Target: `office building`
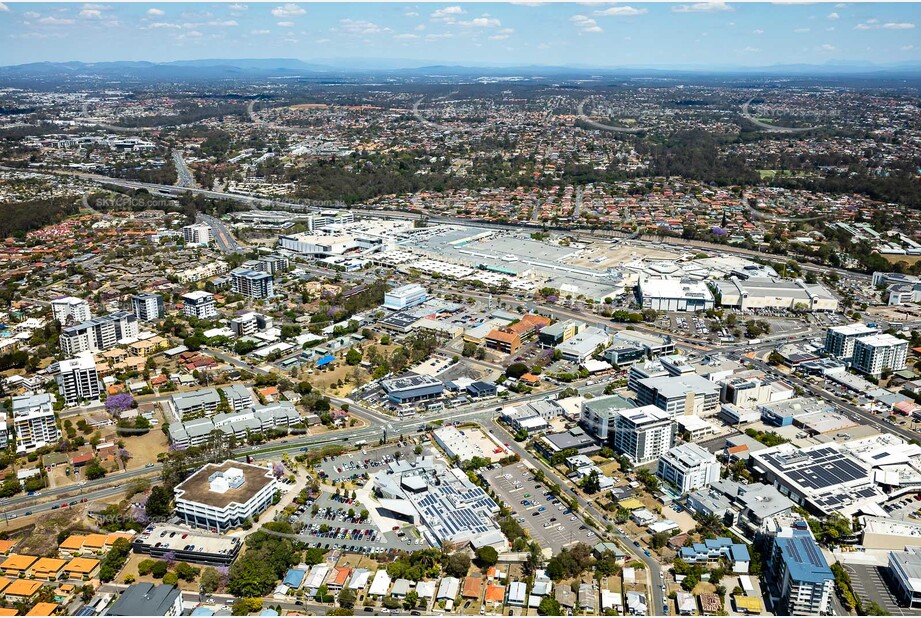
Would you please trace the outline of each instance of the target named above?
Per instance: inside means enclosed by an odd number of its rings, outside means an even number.
[[[656,460],[666,453],[674,444],[676,432],[676,425],[668,413],[654,406],[648,405],[638,408],[618,411],[615,417],[612,445],[615,451],[628,457],[636,464],[643,464]]]
[[[485,345],[488,349],[493,349],[508,354],[514,354],[521,348],[521,337],[516,333],[508,332],[504,330],[496,329],[492,329],[486,336],[484,341]]]
[[[896,595],[904,606],[912,609],[921,608],[921,556],[916,551],[916,547],[905,551],[890,551],[888,555],[889,573],[895,589]]]
[[[393,289],[386,292],[383,306],[388,309],[395,310],[401,310],[418,305],[426,301],[428,297],[426,289],[418,284],[408,284]]]
[[[65,327],[61,330],[60,343],[62,353],[67,356],[75,356],[83,352],[97,352],[106,350],[116,346],[120,341],[138,338],[139,330],[137,318],[133,313],[123,312],[115,312],[108,315],[99,317],[77,324]]]
[[[273,324],[272,318],[255,312],[249,312],[231,319],[230,326],[236,336],[240,337],[249,336],[261,331],[272,328]]]
[[[190,317],[194,317],[200,319],[206,319],[217,316],[216,305],[213,294],[203,291],[194,291],[182,295],[184,314]]]
[[[195,223],[182,228],[183,239],[186,244],[194,246],[201,245],[207,245],[211,240],[211,229],[209,225],[204,223]]]
[[[201,445],[207,441],[212,432],[218,430],[233,436],[239,441],[246,440],[250,435],[260,434],[273,429],[289,430],[293,425],[308,424],[308,417],[301,417],[290,402],[280,402],[261,406],[249,407],[237,412],[222,414],[215,414],[211,417],[193,418],[185,422],[172,422],[169,427],[169,437],[173,448],[187,448]],[[320,418],[315,417],[318,424]]]
[[[276,481],[271,469],[235,461],[227,461],[220,464],[207,464],[175,487],[175,514],[188,525],[215,530],[221,534],[238,527],[247,519],[251,520],[271,506],[276,490]]]
[[[615,420],[620,411],[632,409],[636,407],[631,401],[619,395],[614,395],[598,397],[584,400],[581,405],[580,425],[590,434],[605,443],[610,441]]]
[[[92,316],[89,304],[86,300],[73,297],[63,297],[53,300],[51,303],[53,318],[63,325],[78,323],[84,322],[90,320]]]
[[[720,478],[720,465],[714,454],[693,443],[684,443],[671,449],[658,460],[657,476],[677,489],[682,495],[699,488],[708,486]]]
[[[359,246],[358,242],[352,235],[338,234],[322,235],[310,233],[300,233],[289,235],[283,235],[279,237],[279,245],[283,249],[301,254],[319,258],[341,255]]]
[[[16,452],[19,454],[32,452],[42,447],[56,444],[62,437],[57,425],[50,394],[38,394],[12,397],[12,418],[16,441]]]
[[[861,337],[855,340],[852,362],[853,368],[863,373],[874,376],[879,376],[884,370],[897,371],[905,368],[908,348],[908,341],[885,333]]]
[[[840,360],[847,361],[852,360],[856,339],[863,337],[876,334],[880,331],[876,328],[862,323],[855,323],[853,324],[830,327],[827,329],[826,334],[824,350],[826,354]]]
[[[380,384],[390,401],[396,404],[404,404],[427,400],[440,396],[444,390],[444,384],[435,378],[427,375],[408,374],[403,376],[382,380]]]
[[[60,361],[51,368],[59,388],[59,392],[67,406],[73,406],[82,401],[99,400],[101,389],[95,362],[90,352],[83,352],[70,359]]]
[[[252,299],[264,299],[271,298],[274,294],[274,281],[272,275],[266,272],[259,271],[242,268],[237,268],[230,272],[232,291]]]
[[[714,298],[712,293],[704,282],[672,278],[652,279],[641,277],[638,289],[638,294],[640,303],[644,309],[653,309],[657,311],[684,312],[706,311],[715,307]]]
[[[149,293],[142,293],[131,296],[132,308],[139,321],[144,322],[156,321],[165,315],[163,299],[159,294]]]
[[[767,572],[765,577],[771,597],[777,603],[775,614],[793,616],[824,615],[828,613],[834,585],[834,576],[822,552],[804,521],[798,521],[791,527],[779,526],[769,533],[767,545]]]
[[[563,320],[551,325],[543,328],[538,335],[538,342],[543,347],[555,347],[561,343],[580,333],[587,325],[583,322],[575,320]]]
[[[182,616],[183,610],[181,590],[174,585],[144,583],[132,584],[124,589],[114,604],[104,613],[108,616]]]
[[[592,357],[596,350],[601,350],[610,343],[610,337],[604,329],[596,327],[587,327],[581,332],[556,346],[556,350],[560,351],[562,359],[575,363],[581,363]]]
[[[701,416],[716,414],[719,405],[720,387],[707,379],[694,373],[683,373],[685,374],[645,378],[637,381],[637,400],[640,405],[653,405],[667,412],[670,417],[690,414]]]

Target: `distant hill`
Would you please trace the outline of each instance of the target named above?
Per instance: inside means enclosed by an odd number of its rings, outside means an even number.
[[[268,58],[264,59],[206,59],[165,62],[121,61],[89,63],[81,62],[41,62],[0,67],[0,80],[7,79],[96,77],[112,79],[163,80],[178,80],[281,77],[384,74],[405,76],[444,75],[463,77],[481,76],[510,77],[616,77],[704,75],[883,77],[921,77],[921,63],[877,65],[863,62],[833,61],[822,64],[793,64],[756,67],[722,66],[705,67],[688,65],[603,67],[581,66],[480,66],[445,64],[427,64],[406,59],[340,58],[309,62],[288,58]]]

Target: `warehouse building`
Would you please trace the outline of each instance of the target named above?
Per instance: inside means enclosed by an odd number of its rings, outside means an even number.
[[[690,312],[713,309],[715,305],[713,294],[704,282],[670,278],[656,279],[650,279],[642,277],[638,287],[639,302],[644,309],[653,309],[657,311],[680,312]]]
[[[718,296],[720,306],[736,308],[741,310],[764,309],[773,309],[834,312],[838,310],[838,301],[823,284],[810,284],[798,279],[793,281],[767,277],[753,277],[746,280],[734,278],[710,282]]]

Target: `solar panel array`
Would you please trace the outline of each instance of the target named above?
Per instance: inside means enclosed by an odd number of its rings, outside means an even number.
[[[861,479],[869,481],[868,471],[861,465],[836,449],[825,447],[797,453],[797,457],[793,459],[775,454],[768,454],[764,457],[776,467],[784,472],[794,484],[809,489],[818,490],[844,484],[848,484]]]
[[[440,540],[452,539],[458,536],[472,536],[498,529],[491,517],[497,505],[480,487],[459,491],[457,487],[444,484],[440,486],[429,485],[429,490],[420,498],[411,497],[426,524]]]

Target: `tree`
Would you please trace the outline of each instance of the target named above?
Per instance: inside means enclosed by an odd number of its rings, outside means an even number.
[[[124,565],[131,550],[131,544],[127,539],[121,538],[116,540],[107,554],[102,560],[100,566],[99,577],[102,582],[108,582],[113,580],[115,576],[121,569]]]
[[[491,546],[484,546],[476,550],[476,559],[479,567],[487,567],[494,566],[498,561],[498,553],[496,549]]]
[[[346,363],[351,366],[355,366],[360,364],[362,360],[362,353],[355,348],[351,348],[346,355]]]
[[[461,578],[466,576],[469,570],[471,564],[471,560],[468,554],[461,552],[456,552],[448,556],[444,564],[444,569],[447,574],[454,577]]]
[[[594,494],[600,491],[600,484],[599,475],[596,470],[592,470],[582,481],[582,489],[589,494]]]
[[[414,590],[410,590],[406,595],[405,599],[403,604],[405,609],[411,609],[415,608],[419,601],[419,597],[418,593]]]
[[[204,592],[210,594],[219,589],[221,578],[220,573],[214,567],[208,566],[201,572],[200,585]]]
[[[401,605],[398,600],[391,596],[386,596],[382,601],[382,606],[387,609],[394,610],[399,609]]]
[[[153,521],[162,521],[169,517],[171,511],[170,504],[172,497],[170,492],[160,484],[152,488],[146,502],[145,509],[148,520]]]
[[[506,368],[505,374],[510,377],[517,379],[526,374],[529,370],[528,366],[524,363],[513,363]]]
[[[155,561],[151,568],[151,575],[155,578],[160,579],[167,573],[168,569],[168,564],[164,561]]]
[[[134,399],[130,394],[121,393],[107,397],[105,403],[105,408],[108,413],[117,418],[123,413],[137,405]]]
[[[94,480],[102,478],[105,476],[106,472],[96,459],[92,459],[85,469],[84,475],[87,480]]]
[[[550,596],[546,596],[542,598],[538,607],[538,614],[544,616],[559,616],[563,615],[560,603],[554,598]]]
[[[262,598],[251,597],[249,598],[239,598],[235,600],[232,606],[232,615],[237,616],[244,616],[257,615],[262,609]]]
[[[337,599],[340,606],[341,607],[350,609],[353,608],[356,600],[356,594],[354,590],[345,586],[340,592]]]

